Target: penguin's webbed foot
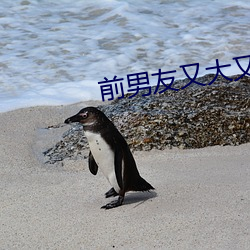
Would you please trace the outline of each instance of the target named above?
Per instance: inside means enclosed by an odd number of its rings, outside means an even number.
[[[109,209],[117,207],[122,205],[124,198],[125,197],[119,196],[118,200],[113,201],[101,207],[103,209]]]
[[[119,194],[114,190],[116,189],[112,188],[107,192],[106,191],[105,196],[106,198],[113,197],[117,196]]]

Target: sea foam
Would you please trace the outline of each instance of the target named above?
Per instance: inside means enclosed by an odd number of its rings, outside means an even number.
[[[2,112],[22,107],[27,107],[37,105],[55,105],[72,103],[87,100],[101,100],[101,94],[98,82],[103,81],[105,77],[112,80],[115,75],[120,78],[124,78],[125,90],[127,84],[126,79],[127,75],[146,71],[150,75],[161,69],[165,71],[177,70],[173,77],[178,79],[187,77],[179,66],[185,64],[200,63],[200,68],[198,76],[216,72],[205,68],[214,66],[217,58],[221,64],[231,64],[231,67],[221,69],[228,76],[238,73],[242,73],[232,58],[249,54],[250,33],[249,28],[249,17],[250,5],[244,1],[209,0],[171,1],[164,0],[148,1],[131,1],[99,0],[95,1],[77,0],[73,2],[68,0],[54,2],[49,0],[33,1],[12,1],[2,0],[0,8],[0,33],[1,37],[0,60],[1,79],[0,84],[0,111]],[[240,62],[246,70],[248,63],[248,59],[244,59]],[[157,79],[150,77],[150,82],[153,86],[157,83]]]

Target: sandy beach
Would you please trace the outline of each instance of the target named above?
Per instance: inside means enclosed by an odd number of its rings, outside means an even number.
[[[200,149],[186,150],[174,149],[161,151],[153,150],[148,152],[138,151],[133,153],[141,175],[155,187],[155,192],[145,193],[127,193],[123,206],[108,211],[99,208],[108,202],[103,195],[110,187],[107,181],[100,171],[95,177],[88,170],[87,160],[76,161],[66,160],[61,164],[43,164],[42,152],[56,143],[68,127],[49,130],[45,128],[62,122],[85,106],[97,105],[97,103],[86,102],[68,106],[27,108],[0,114],[1,139],[0,150],[0,249],[149,249],[249,249],[250,243],[250,143],[237,146],[217,146]]]

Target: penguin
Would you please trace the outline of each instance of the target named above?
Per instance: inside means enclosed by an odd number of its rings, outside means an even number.
[[[125,139],[113,124],[102,111],[94,107],[86,107],[81,110],[75,115],[66,119],[64,123],[68,124],[76,122],[80,123],[82,126],[90,148],[88,163],[90,172],[94,175],[96,175],[99,168],[103,173],[112,187],[109,191],[105,193],[105,198],[118,196],[118,199],[111,202],[101,207],[104,209],[111,209],[122,205],[125,197],[125,193],[129,191],[147,191],[155,189],[148,182],[141,177],[137,168],[136,163],[127,143]]]

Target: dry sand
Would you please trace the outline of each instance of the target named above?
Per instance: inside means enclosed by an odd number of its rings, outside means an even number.
[[[94,176],[88,171],[87,160],[77,161],[65,161],[63,165],[44,165],[41,161],[42,151],[53,145],[58,141],[67,127],[49,130],[42,129],[47,126],[59,123],[90,103],[84,103],[69,106],[51,107],[39,107],[22,109],[0,114],[1,140],[0,149],[0,249],[153,249],[250,249],[250,144],[241,145],[236,147],[229,146],[223,147],[219,146],[208,148],[192,150],[173,150],[142,152],[134,153],[141,175],[156,188],[155,192],[145,193],[127,193],[124,206],[109,210],[101,210],[101,206],[107,203],[104,194],[110,187],[101,172]]]

